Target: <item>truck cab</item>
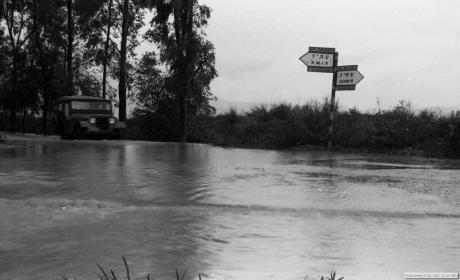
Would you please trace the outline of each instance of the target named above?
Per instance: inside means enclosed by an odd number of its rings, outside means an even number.
[[[69,139],[93,137],[116,139],[120,139],[120,134],[122,129],[126,128],[125,123],[117,120],[113,114],[111,101],[103,98],[90,96],[64,96],[57,101],[57,125],[59,133],[63,139]]]

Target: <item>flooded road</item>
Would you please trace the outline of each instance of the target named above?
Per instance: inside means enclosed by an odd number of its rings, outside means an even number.
[[[175,269],[185,270],[191,279],[201,272],[204,279],[305,279],[317,279],[335,269],[346,280],[402,279],[402,273],[415,271],[460,272],[460,166],[458,162],[410,157],[312,152],[230,149],[194,144],[93,141],[29,141],[12,148],[0,149],[0,279],[60,279],[64,276],[80,279],[96,279],[97,263],[124,275],[121,256],[126,255],[135,279],[144,278],[148,271],[154,279],[175,279]]]

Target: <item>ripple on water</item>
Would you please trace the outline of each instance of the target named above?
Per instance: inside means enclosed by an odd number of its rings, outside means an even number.
[[[336,268],[346,279],[380,279],[399,278],[404,270],[432,269],[449,271],[460,257],[458,233],[460,229],[459,197],[460,171],[440,168],[441,163],[399,158],[347,154],[286,152],[218,148],[204,145],[181,145],[162,143],[73,141],[52,144],[42,143],[32,144],[19,154],[0,159],[0,261],[3,269],[1,277],[15,279],[25,274],[34,275],[39,279],[57,278],[70,271],[79,279],[92,278],[96,262],[103,262],[106,267],[120,268],[120,256],[125,253],[139,275],[150,270],[156,275],[174,275],[175,268],[186,268],[193,273],[200,271],[219,279],[303,279],[307,271],[312,278]]]

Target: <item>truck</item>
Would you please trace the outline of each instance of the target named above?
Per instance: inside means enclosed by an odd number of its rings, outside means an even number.
[[[112,101],[100,97],[88,96],[64,96],[57,100],[57,129],[62,139],[100,138],[115,139],[119,139],[122,130],[126,128],[126,124],[113,116]]]

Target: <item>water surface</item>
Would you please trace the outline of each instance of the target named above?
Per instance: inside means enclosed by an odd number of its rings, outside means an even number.
[[[382,155],[336,154],[323,152],[278,151],[218,148],[206,145],[115,141],[28,141],[11,148],[0,148],[0,279],[59,279],[64,276],[96,280],[97,263],[123,273],[121,255],[126,256],[134,276],[143,278],[148,272],[156,279],[173,279],[176,268],[187,272],[191,279],[200,271],[205,279],[303,279],[307,273],[312,280],[333,270],[346,279],[402,279],[402,273],[411,271],[460,272],[460,163],[453,161]]]

